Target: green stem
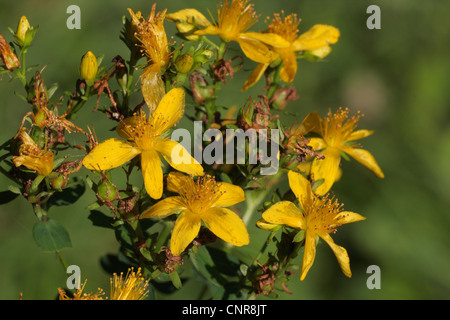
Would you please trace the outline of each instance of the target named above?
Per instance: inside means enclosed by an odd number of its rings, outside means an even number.
[[[56,255],[62,266],[64,270],[64,272],[67,272],[68,266],[69,266],[62,252],[58,250],[57,252],[56,250]]]
[[[172,227],[172,222],[168,221],[165,221],[163,224],[163,228],[161,231],[155,244],[155,249],[158,250],[165,244],[170,234]]]
[[[247,226],[251,219],[254,213],[264,200],[266,198],[268,190],[259,191],[253,190],[255,191],[247,192],[246,197],[246,202],[247,206],[245,211],[242,217],[242,219],[246,226]],[[254,195],[257,194],[256,196]]]

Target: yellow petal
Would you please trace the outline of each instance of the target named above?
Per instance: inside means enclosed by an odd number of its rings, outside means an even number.
[[[141,159],[141,167],[145,185],[145,188],[148,194],[154,199],[160,199],[162,195],[163,191],[163,173],[159,156],[155,151],[151,150],[146,150],[142,152]]]
[[[162,154],[164,158],[169,164],[173,168],[179,171],[195,176],[200,176],[204,174],[203,167],[198,163],[180,143],[168,139],[164,139],[157,142],[155,149]]]
[[[165,19],[174,22],[182,22],[190,24],[193,24],[197,26],[204,27],[210,26],[211,24],[208,20],[202,13],[195,9],[191,9],[190,8],[186,9],[183,9],[173,13],[166,14]]]
[[[305,118],[302,123],[305,128],[306,133],[307,132],[313,132],[317,133],[322,134],[321,125],[322,118],[321,117],[316,111],[313,112],[309,113]]]
[[[213,207],[203,213],[202,218],[207,228],[215,234],[215,235],[223,240],[236,246],[241,246],[249,244],[249,235],[245,225],[243,221],[232,211],[228,209],[224,208]]]
[[[161,77],[161,69],[160,65],[155,63],[146,68],[143,72],[140,78],[141,88],[142,94],[151,114],[154,112],[165,93],[164,84]]]
[[[198,234],[201,226],[201,220],[199,216],[193,213],[188,210],[184,210],[178,217],[175,224],[172,234],[170,244],[170,248],[174,256],[179,256],[186,248]]]
[[[219,207],[228,207],[236,204],[241,202],[245,200],[245,195],[244,191],[241,187],[228,183],[223,182],[219,182],[217,183],[219,188],[218,192],[222,193],[222,194],[218,200],[214,203],[214,206]]]
[[[167,181],[167,189],[172,192],[179,192],[182,186],[186,185],[190,180],[191,182],[192,178],[183,174],[179,172],[171,172],[168,174]]]
[[[182,117],[184,113],[185,107],[185,91],[181,88],[174,88],[164,95],[155,111],[151,116],[150,120],[158,131],[161,134],[170,128],[178,122]]]
[[[270,64],[264,64],[260,63],[262,64],[258,64],[249,77],[244,84],[242,89],[241,90],[241,91],[245,91],[252,86],[257,83],[262,76],[269,65]]]
[[[83,160],[83,164],[87,169],[94,170],[108,170],[122,165],[136,156],[141,153],[141,150],[136,147],[136,145],[130,142],[115,138],[111,138],[97,145]]]
[[[310,198],[312,194],[311,185],[309,181],[301,174],[293,171],[289,171],[288,174],[289,185],[296,197],[299,201],[302,208],[304,208],[303,201],[304,199],[308,199]]]
[[[244,39],[255,40],[262,42],[271,46],[275,48],[286,48],[290,47],[291,43],[278,34],[272,33],[245,32],[247,33],[242,33],[240,34],[240,38]]]
[[[313,162],[311,169],[312,178],[316,181],[324,179],[323,183],[314,191],[318,194],[322,195],[326,194],[330,189],[333,184],[336,180],[339,174],[340,154],[338,149],[332,147],[328,147],[321,152],[325,158],[321,159],[316,158]]]
[[[276,55],[264,44],[256,40],[241,38],[237,39],[237,40],[244,54],[251,60],[260,63],[269,64],[279,55]]]
[[[296,228],[305,229],[306,223],[305,219],[299,208],[296,207],[295,204],[289,201],[281,201],[276,203],[267,209],[262,215],[263,219],[268,222],[274,224],[283,224],[292,227]]]
[[[325,141],[321,138],[314,137],[309,139],[311,141],[307,144],[314,149],[312,150],[318,151],[323,149],[326,148],[327,145]]]
[[[341,224],[345,224],[360,221],[365,220],[366,218],[360,214],[349,211],[342,211],[336,216],[336,220]]]
[[[163,218],[186,208],[184,202],[182,198],[177,196],[172,196],[174,197],[169,197],[159,201],[143,213],[140,217],[140,219],[147,218]]]
[[[373,155],[369,152],[363,149],[355,148],[353,148],[349,146],[343,146],[342,150],[363,165],[373,172],[376,176],[380,178],[384,178],[384,174],[375,159]]]
[[[312,266],[315,258],[316,250],[316,235],[315,233],[308,230],[306,232],[305,239],[304,252],[301,270],[301,274],[300,279],[302,281],[304,280],[309,270]]]
[[[217,27],[213,25],[211,25],[199,30],[198,30],[193,33],[196,35],[217,35],[220,33],[220,29]]]
[[[321,48],[328,45],[336,43],[339,39],[340,33],[338,29],[332,26],[326,25],[314,25],[311,29],[306,32],[302,34],[294,41],[293,46],[294,50],[296,51],[313,50]]]
[[[342,271],[347,277],[351,277],[350,260],[347,252],[346,249],[340,246],[336,245],[331,237],[328,233],[323,233],[325,234],[319,234],[319,235],[330,247],[333,251],[337,259]]]
[[[373,134],[374,132],[373,130],[369,130],[361,129],[363,130],[358,130],[351,133],[347,139],[347,141],[352,141],[364,138]]]
[[[296,168],[296,170],[301,172],[305,174],[305,176],[309,176],[311,171],[312,161],[303,161],[305,162],[301,162]]]
[[[286,50],[281,56],[283,63],[283,65],[280,71],[280,78],[285,82],[289,83],[293,81],[296,73],[297,71],[297,62],[296,57],[294,52],[289,50]]]

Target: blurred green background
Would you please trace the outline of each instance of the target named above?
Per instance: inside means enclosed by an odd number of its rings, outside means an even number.
[[[255,1],[255,7],[261,18],[254,30],[265,30],[264,18],[282,10],[287,14],[295,12],[301,17],[300,33],[317,23],[334,25],[341,30],[341,38],[325,61],[317,63],[300,61],[295,83],[301,97],[288,105],[288,110],[299,114],[298,119],[286,118],[287,123],[298,122],[310,111],[317,110],[323,114],[330,108],[346,107],[355,112],[360,109],[365,115],[360,122],[360,128],[375,129],[375,134],[362,141],[364,148],[372,152],[384,171],[386,178],[381,180],[354,161],[343,163],[344,176],[334,187],[334,191],[347,210],[355,211],[367,217],[366,221],[341,227],[334,236],[335,242],[349,250],[353,275],[351,279],[344,277],[329,247],[323,244],[319,247],[314,265],[302,283],[295,274],[287,286],[294,294],[281,293],[281,299],[450,299],[450,255],[448,231],[450,224],[449,208],[450,172],[450,96],[449,21],[450,2],[409,0],[344,1],[322,0],[287,1]],[[24,1],[0,1],[0,31],[9,41],[13,40],[7,27],[15,28],[21,15],[26,15],[32,25],[40,25],[28,57],[28,65],[46,66],[44,76],[47,86],[57,81],[60,86],[59,93],[73,90],[81,57],[89,49],[97,55],[105,54],[104,66],[118,53],[128,58],[127,50],[119,37],[127,7],[141,11],[146,15],[151,9],[152,2],[146,0],[114,1],[99,0],[95,1],[28,0]],[[36,220],[28,203],[20,198],[0,207],[0,299],[17,299],[22,291],[24,299],[55,299],[56,288],[64,286],[67,278],[54,255],[41,252],[32,238],[31,229]],[[63,250],[68,262],[80,266],[83,279],[88,278],[87,291],[100,287],[109,292],[109,277],[100,266],[99,256],[117,252],[117,244],[111,230],[94,227],[87,218],[89,213],[84,207],[95,199],[93,194],[87,192],[75,205],[52,210],[49,214],[63,224],[70,233],[73,248]],[[23,116],[30,107],[13,93],[23,90],[17,81],[10,83],[6,75],[0,81],[1,126],[0,137],[2,143],[15,134]],[[254,64],[250,64],[225,86],[220,98],[224,105],[242,105],[249,95],[257,96],[264,85],[263,80],[245,94],[236,95]],[[381,9],[381,30],[370,30],[366,27],[367,7],[376,3]],[[81,8],[81,30],[66,29],[67,6],[75,4]],[[378,265],[381,271],[381,289],[369,290],[366,285],[369,265]],[[190,281],[177,294],[161,298],[192,299],[197,288],[195,281]],[[169,13],[187,7],[186,1],[166,0],[158,4],[157,9],[168,8]],[[215,1],[190,0],[189,7],[199,8],[206,16],[209,7],[215,16]],[[97,126],[97,115],[88,110],[95,107],[93,100],[83,113],[80,121]],[[256,239],[266,237],[264,232],[251,225],[250,232]],[[9,181],[2,176],[0,180],[0,191],[7,190]],[[112,134],[96,129],[100,141]],[[174,34],[174,25],[166,22],[167,34]],[[259,248],[258,244],[248,249],[254,257]]]

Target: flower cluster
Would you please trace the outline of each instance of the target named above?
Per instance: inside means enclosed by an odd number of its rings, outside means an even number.
[[[341,108],[322,117],[315,111],[309,112],[300,124],[287,125],[280,119],[281,111],[299,97],[294,86],[294,78],[302,75],[298,66],[298,60],[318,61],[329,55],[332,46],[338,43],[340,32],[335,26],[319,24],[299,34],[300,18],[295,14],[275,13],[267,22],[265,31],[254,30],[259,18],[254,5],[247,0],[225,0],[217,5],[217,15],[208,19],[198,9],[188,8],[174,12],[158,11],[154,3],[147,18],[140,12],[129,8],[121,38],[130,51],[129,60],[115,55],[109,68],[101,67],[102,59],[89,50],[82,58],[75,91],[68,96],[65,114],[59,116],[62,98],[55,98],[57,87],[44,86],[43,69],[28,79],[25,57],[37,30],[23,16],[14,35],[16,42],[10,44],[0,35],[2,71],[22,81],[31,107],[15,137],[2,147],[10,168],[1,170],[18,184],[10,192],[23,195],[32,205],[39,222],[33,230],[36,241],[43,250],[55,252],[64,264],[61,250],[71,245],[67,230],[47,214],[51,206],[72,204],[87,186],[97,198],[87,209],[94,224],[113,229],[120,246],[120,254],[130,267],[139,268],[137,273],[131,271],[125,279],[115,274],[111,281],[111,299],[145,299],[150,280],[144,280],[141,269],[156,283],[168,279],[177,289],[183,285],[179,275],[186,267],[185,260],[211,284],[217,295],[253,298],[260,294],[273,295],[278,285],[289,294],[286,283],[297,268],[294,258],[303,250],[300,280],[304,280],[314,261],[318,239],[325,241],[332,249],[344,274],[351,277],[349,254],[344,248],[335,244],[331,236],[341,225],[366,219],[361,215],[344,209],[331,190],[342,174],[341,160],[351,157],[381,178],[385,176],[373,156],[356,141],[371,135],[373,131],[357,128],[361,114],[350,115],[350,110]],[[240,86],[244,95],[264,76],[268,85],[255,98],[249,95],[245,104],[223,106],[219,99],[222,86],[237,79],[249,60],[257,63]],[[95,99],[93,111],[103,114],[115,133],[104,141],[98,142],[94,127],[83,129],[75,124],[78,115],[91,99]],[[259,247],[247,229],[253,222],[268,239],[249,262],[239,252],[240,248]],[[190,145],[191,141],[176,141],[174,132],[190,132],[180,124],[189,119],[209,133],[194,138],[195,146]],[[164,23],[176,23],[178,40],[168,40]],[[101,299],[104,293],[82,294],[82,289],[73,294],[73,299]],[[232,271],[224,272],[218,268],[226,255],[233,255]],[[195,152],[211,152],[213,161],[202,163]],[[76,133],[85,140],[77,144],[67,142],[66,135]],[[271,151],[272,162],[267,161],[267,143],[279,149]],[[240,52],[230,57],[233,51],[228,49],[232,42],[237,43]],[[289,190],[282,195],[282,180],[288,178]],[[266,176],[265,169],[274,165],[276,174]],[[246,155],[232,163],[224,161],[244,153]],[[229,151],[230,141],[236,138],[240,141]],[[60,289],[60,299],[70,299],[65,291]],[[228,154],[218,153],[219,148],[226,148]],[[305,111],[297,107],[297,115]],[[217,249],[223,254],[212,254]]]

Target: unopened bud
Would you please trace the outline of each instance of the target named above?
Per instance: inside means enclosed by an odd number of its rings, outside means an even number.
[[[183,54],[176,59],[175,64],[176,67],[179,72],[184,73],[188,73],[191,69],[194,63],[194,60],[192,56],[188,54]]]
[[[0,34],[0,57],[2,61],[6,68],[7,69],[11,71],[19,67],[20,63],[17,57],[12,51],[9,45],[6,41],[4,37]]]
[[[20,46],[24,46],[24,45],[27,41],[27,36],[26,38],[27,33],[31,28],[31,27],[26,17],[24,16],[22,16],[19,21],[17,28],[16,34],[16,39],[17,39]]]
[[[82,58],[80,69],[80,75],[81,79],[85,80],[88,85],[92,85],[98,71],[98,65],[97,60],[94,54],[90,51],[88,51]]]
[[[44,109],[39,109],[39,111],[35,114],[34,119],[34,123],[40,127],[41,127],[45,125],[44,121],[47,119],[47,115],[46,115],[45,111],[42,110]]]
[[[67,177],[60,173],[55,173],[57,172],[50,174],[50,183],[53,189],[61,190],[62,189],[66,186],[67,182]]]

